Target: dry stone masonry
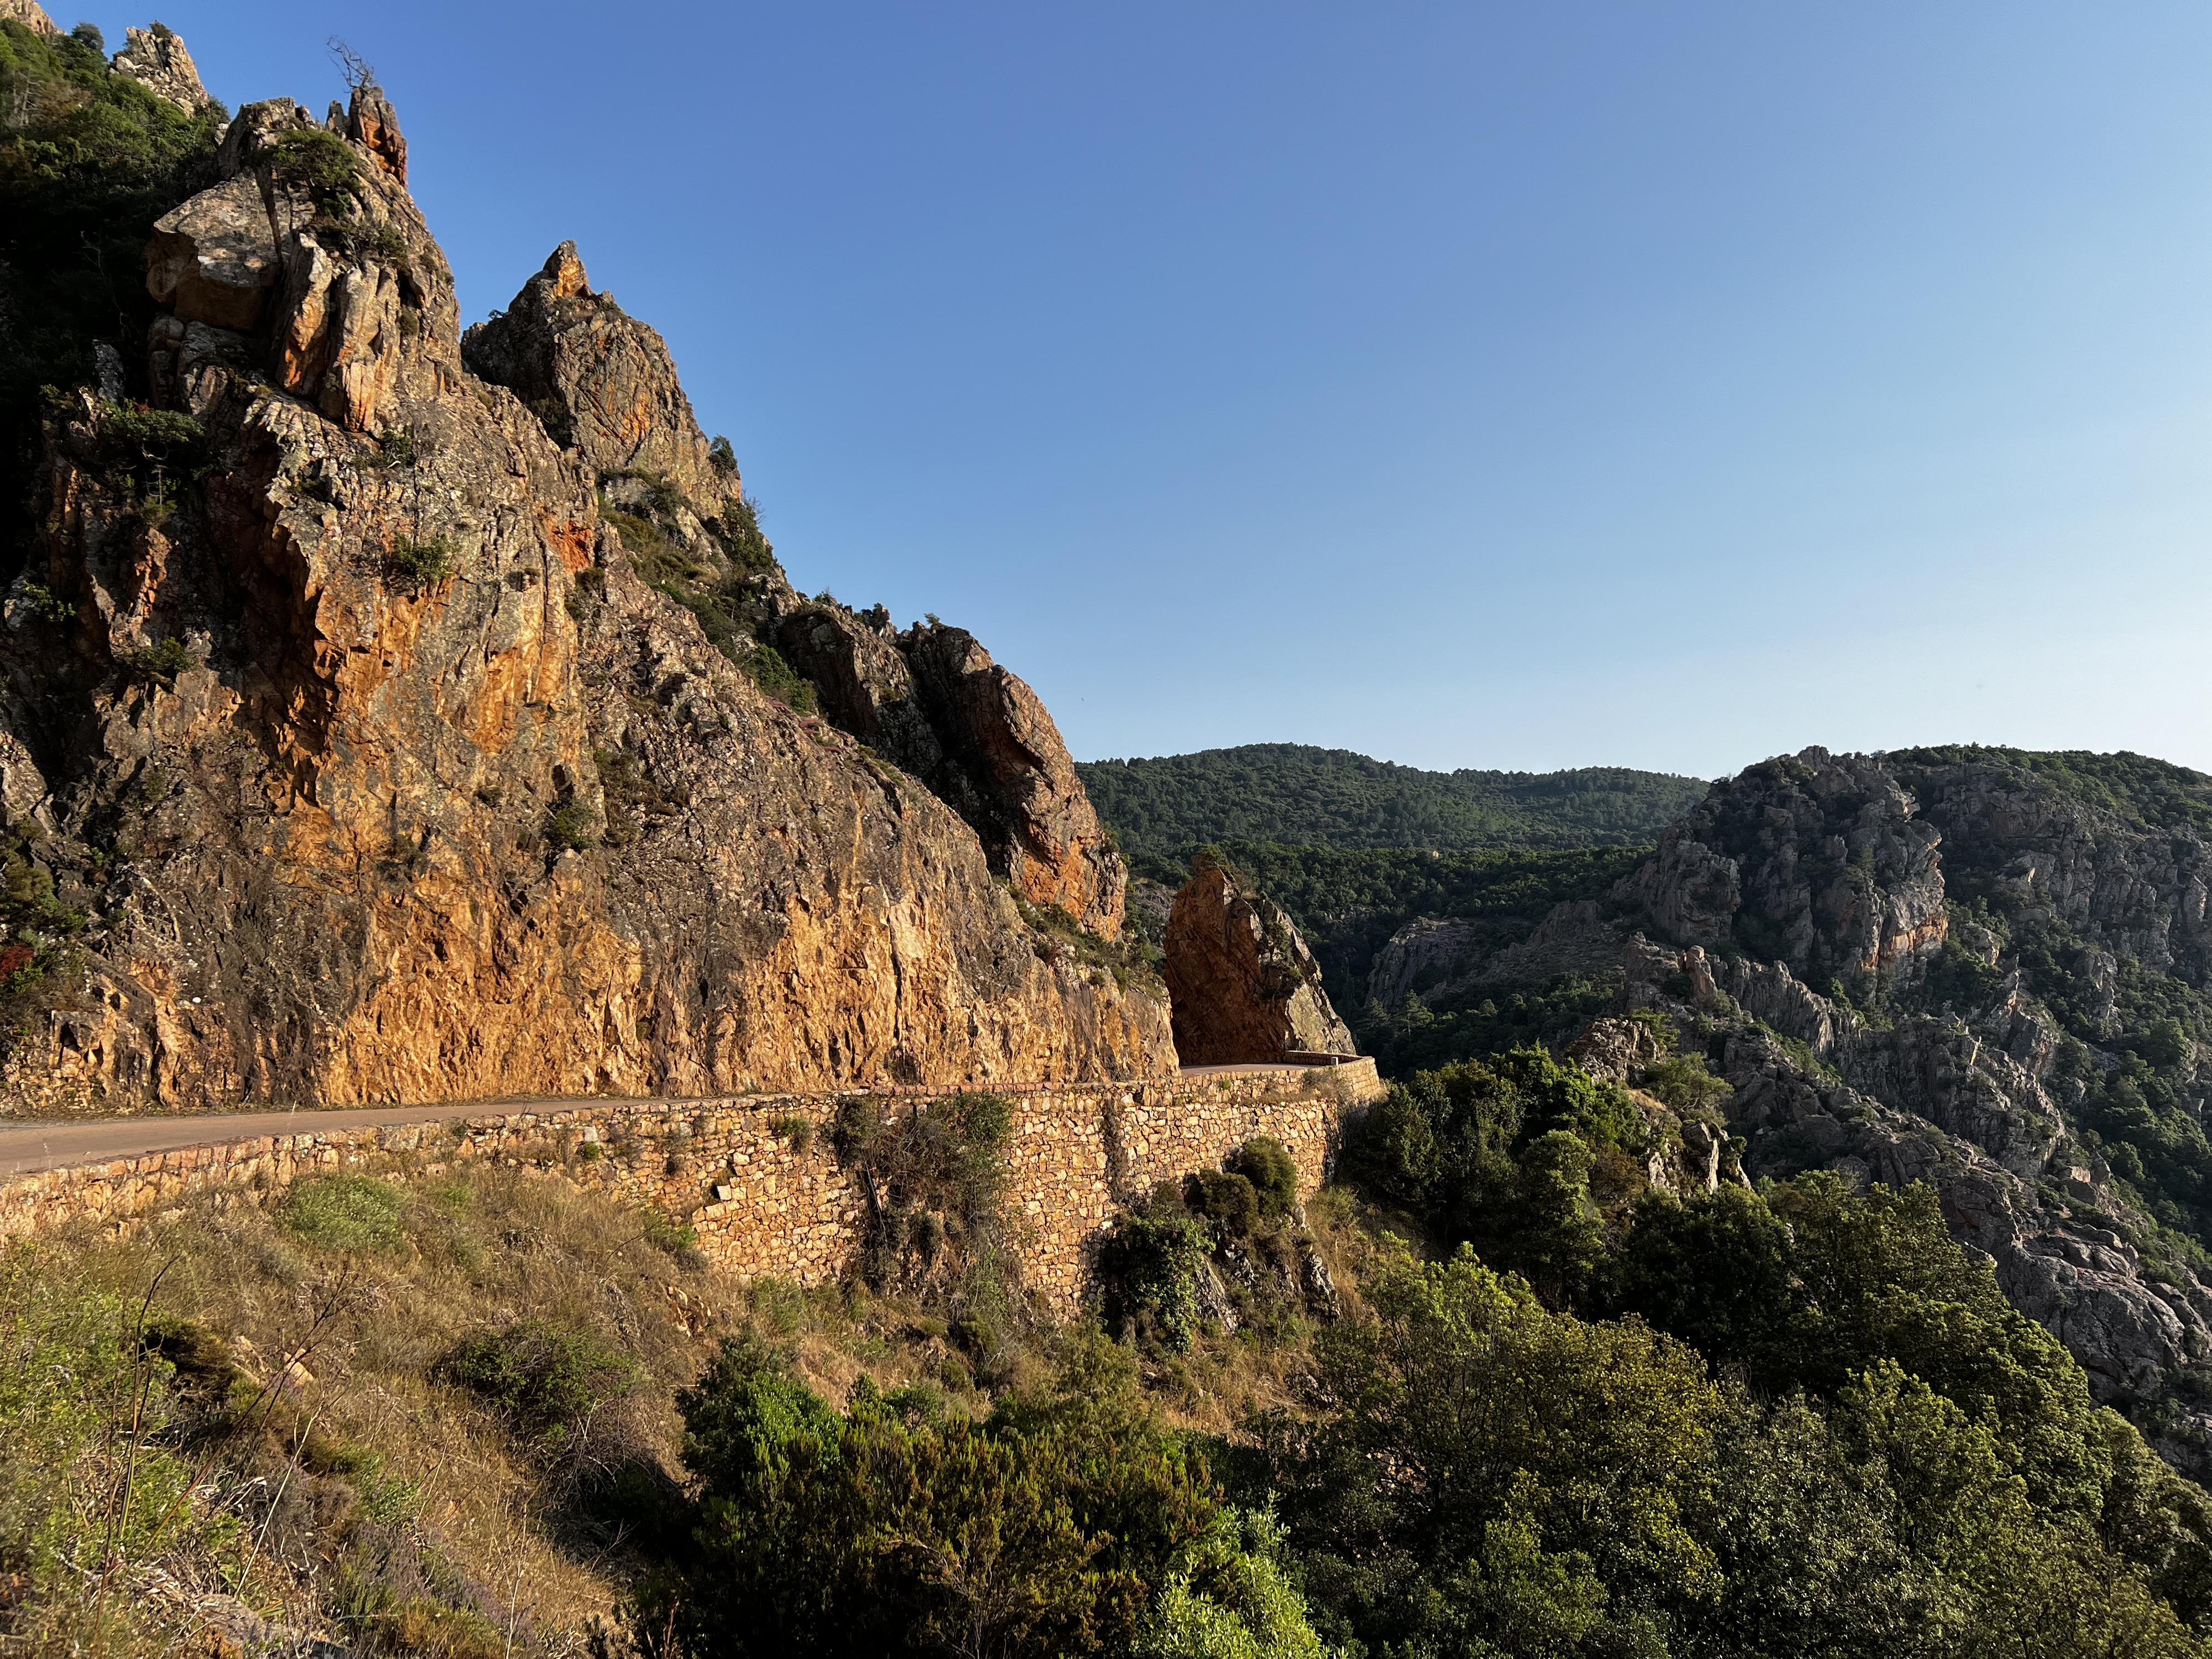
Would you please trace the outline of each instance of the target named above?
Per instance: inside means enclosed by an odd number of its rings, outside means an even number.
[[[0,1185],[0,1238],[88,1223],[121,1226],[176,1210],[201,1193],[222,1203],[264,1203],[299,1178],[348,1169],[403,1176],[485,1161],[520,1167],[690,1223],[708,1257],[743,1278],[775,1276],[809,1285],[837,1279],[852,1265],[860,1238],[863,1198],[832,1152],[829,1130],[842,1096],[817,1093],[646,1102],[598,1101],[374,1128],[337,1129],[202,1146],[90,1166],[48,1171]],[[1014,1105],[1007,1204],[1029,1287],[1066,1312],[1086,1294],[1096,1244],[1121,1206],[1162,1181],[1220,1164],[1251,1136],[1277,1137],[1297,1162],[1302,1198],[1325,1180],[1338,1146],[1345,1110],[1381,1093],[1371,1060],[1324,1069],[1257,1068],[1135,1084],[1051,1085],[1006,1091]],[[908,1088],[889,1097],[894,1111],[952,1092]]]

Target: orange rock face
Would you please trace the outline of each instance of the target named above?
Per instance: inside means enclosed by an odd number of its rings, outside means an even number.
[[[831,719],[924,782],[964,817],[981,837],[993,868],[1031,905],[1058,908],[1087,930],[1110,940],[1120,937],[1127,872],[1093,810],[1054,722],[1036,694],[963,629],[935,623],[920,624],[900,635],[837,606],[813,604],[783,619],[780,636],[785,651],[816,683]]]
[[[46,988],[10,1013],[22,1030],[10,1071],[126,1102],[386,1101],[587,1092],[709,1094],[886,1084],[1046,1082],[1162,1074],[1176,1063],[1164,999],[1083,969],[1022,921],[975,825],[929,787],[763,693],[683,608],[643,585],[598,507],[595,471],[514,393],[465,370],[446,266],[404,190],[395,121],[357,131],[359,220],[391,235],[334,237],[270,170],[273,138],[306,125],[289,104],[242,111],[224,149],[235,177],[172,216],[150,260],[155,292],[176,307],[153,331],[148,374],[160,401],[192,422],[153,434],[86,394],[51,427],[45,555],[30,574],[70,616],[11,603],[0,724],[0,818],[11,870],[84,920],[72,943],[40,945]],[[961,660],[995,699],[992,742],[1017,745],[1047,783],[1012,787],[1022,848],[1016,889],[1113,927],[1121,890],[1085,800],[1054,797],[1066,754],[1025,687],[983,658]],[[667,374],[603,422],[672,480],[735,491],[706,452],[657,336],[618,314],[600,318],[612,351]],[[166,515],[143,505],[149,457],[196,477]],[[240,179],[280,202],[259,228],[228,207]],[[542,278],[554,305],[586,295],[579,268]]]
[[[1279,1062],[1293,1053],[1352,1054],[1354,1043],[1322,988],[1320,968],[1287,915],[1263,895],[1243,888],[1231,873],[1215,865],[1199,868],[1176,896],[1165,935],[1165,975],[1173,1007],[1173,1029],[1179,1056],[1187,1066]]]

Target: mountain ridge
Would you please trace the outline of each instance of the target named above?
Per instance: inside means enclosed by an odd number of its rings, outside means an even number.
[[[1271,742],[1175,756],[1077,763],[1085,787],[1127,852],[1175,855],[1210,841],[1238,840],[1350,848],[1421,847],[1455,851],[1498,846],[1560,847],[1644,844],[1710,787],[1703,781],[1625,768],[1594,767],[1540,774],[1464,769],[1443,773],[1379,760],[1351,750]]]

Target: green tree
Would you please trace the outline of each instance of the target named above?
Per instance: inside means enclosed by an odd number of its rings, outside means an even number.
[[[1321,1389],[1341,1410],[1327,1422],[1302,1427],[1280,1419],[1265,1426],[1266,1468],[1279,1485],[1310,1589],[1336,1634],[1370,1644],[1486,1652],[1574,1652],[1577,1644],[1631,1640],[1678,1597],[1711,1597],[1721,1589],[1714,1558],[1692,1523],[1711,1500],[1711,1435],[1723,1416],[1722,1397],[1694,1352],[1634,1322],[1595,1324],[1547,1310],[1525,1285],[1489,1270],[1465,1249],[1449,1264],[1420,1264],[1401,1251],[1388,1254],[1368,1288],[1375,1319],[1334,1328],[1316,1341]]]
[[[1553,1305],[1576,1302],[1604,1251],[1602,1231],[1588,1183],[1594,1161],[1589,1148],[1577,1133],[1558,1128],[1539,1137],[1521,1155],[1508,1227],[1507,1262],[1527,1275]]]
[[[1295,1652],[1318,1652],[1295,1595],[1270,1562],[1248,1553],[1199,1452],[1160,1431],[1135,1401],[1127,1367],[1082,1342],[1054,1397],[1017,1396],[985,1423],[861,1386],[846,1413],[833,1413],[771,1352],[733,1342],[680,1404],[687,1425],[686,1458],[700,1487],[694,1552],[675,1575],[650,1583],[635,1612],[641,1630],[672,1623],[692,1656],[946,1653],[975,1656],[1125,1652],[1142,1637],[1156,1652],[1196,1651],[1240,1628],[1249,1641]]]

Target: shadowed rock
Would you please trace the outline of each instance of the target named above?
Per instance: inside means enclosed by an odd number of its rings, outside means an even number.
[[[1292,1054],[1354,1054],[1353,1040],[1322,988],[1320,968],[1286,915],[1263,895],[1244,887],[1222,866],[1204,860],[1176,898],[1165,935],[1165,975],[1170,997],[1177,1053],[1186,1066],[1279,1062]]]
[[[1125,868],[1098,819],[1055,725],[1034,691],[961,629],[927,623],[892,635],[884,614],[857,615],[839,605],[816,602],[781,619],[777,641],[792,664],[813,681],[830,719],[927,785],[972,825],[983,842],[994,868],[1030,904],[1057,907],[1088,930],[1112,940],[1121,934],[1127,878]]]
[[[1937,853],[1942,833],[1916,812],[1915,800],[1877,757],[1836,756],[1816,747],[1765,763],[1714,788],[1705,801],[1663,834],[1656,854],[1618,885],[1615,896],[1640,904],[1662,931],[1680,943],[1707,945],[1730,939],[1758,955],[1787,962],[1796,973],[1822,981],[1911,971],[1944,940],[1948,927]]]

